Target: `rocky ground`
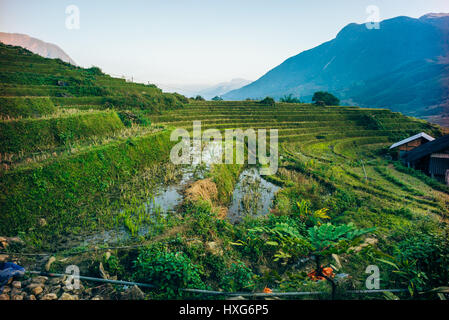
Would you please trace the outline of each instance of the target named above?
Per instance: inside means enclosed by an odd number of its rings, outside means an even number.
[[[0,300],[143,300],[145,297],[145,293],[136,286],[122,290],[115,288],[110,284],[102,284],[98,286],[90,287],[85,287],[81,282],[78,289],[72,288],[70,283],[66,283],[66,277],[57,277],[51,278],[44,276],[37,276],[26,279],[16,280],[12,280],[4,287],[2,292],[0,288]]]
[[[50,277],[26,273],[22,278],[11,278],[6,285],[0,288],[0,300],[141,300],[145,299],[145,294],[138,286],[128,287],[121,285],[112,285],[108,283],[80,281],[79,288],[73,288],[73,282],[67,280],[67,276],[61,277]],[[9,247],[16,244],[20,247],[24,243],[18,238],[14,238],[0,237],[0,268],[4,262],[13,262],[23,267],[27,270],[44,270],[48,272],[51,264],[56,260],[54,257],[37,259],[28,259],[15,257],[4,252]],[[100,263],[100,276],[104,279],[109,279],[109,275],[105,272]]]

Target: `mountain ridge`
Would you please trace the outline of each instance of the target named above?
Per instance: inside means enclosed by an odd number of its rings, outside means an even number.
[[[341,98],[342,103],[357,104],[361,106],[384,107],[410,115],[422,117],[449,112],[447,89],[449,70],[449,36],[449,14],[428,14],[417,19],[404,16],[400,16],[380,22],[380,30],[369,29],[363,24],[352,23],[342,28],[335,38],[311,49],[302,52],[289,58],[254,82],[240,89],[228,92],[223,96],[225,100],[242,100],[248,98],[258,99],[267,96],[278,98],[290,93],[309,102],[315,91],[323,90],[332,92]]]
[[[42,40],[35,38],[25,34],[15,33],[8,33],[0,32],[0,42],[8,45],[19,46],[24,48],[45,58],[60,59],[65,62],[69,63],[76,66],[77,65],[73,59],[63,50],[55,44],[46,42]]]

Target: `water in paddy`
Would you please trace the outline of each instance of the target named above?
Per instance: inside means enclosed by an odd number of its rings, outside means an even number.
[[[216,144],[210,143],[205,145],[201,154],[202,165],[195,164],[183,166],[179,169],[182,175],[179,181],[170,185],[160,185],[156,187],[153,196],[144,203],[146,213],[151,214],[158,214],[165,215],[175,212],[177,208],[183,201],[183,190],[192,182],[199,179],[203,179],[205,172],[209,171],[210,165],[215,158],[221,156]],[[104,231],[100,233],[93,234],[83,238],[83,245],[103,244],[131,240],[132,236],[124,226],[117,229]],[[138,232],[138,236],[144,236],[151,232],[149,225],[142,225]],[[190,153],[194,156],[199,156],[194,148],[190,148]]]
[[[268,214],[272,205],[276,192],[281,188],[264,179],[260,176],[258,168],[250,168],[243,171],[240,176],[233,194],[232,202],[228,210],[228,219],[233,223],[238,223],[245,215],[253,215],[255,216]]]

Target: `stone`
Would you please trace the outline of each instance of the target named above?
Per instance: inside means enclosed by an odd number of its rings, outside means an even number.
[[[60,300],[79,300],[79,297],[76,295],[71,295],[67,293],[63,293],[59,299]]]
[[[44,295],[41,300],[57,300],[58,298],[56,294],[54,293],[50,293],[45,295]]]
[[[3,289],[3,292],[1,293],[7,294],[11,292],[11,287],[7,286],[6,285]]]
[[[21,295],[22,293],[21,289],[16,288],[12,288],[11,295],[12,296],[17,295]]]
[[[27,300],[31,300],[32,301],[37,300],[35,296],[33,295],[29,295],[27,299]]]
[[[19,281],[13,281],[12,283],[12,287],[17,288],[15,289],[20,289],[22,286],[21,282]]]
[[[56,261],[56,258],[52,256],[53,257],[50,257],[45,266],[45,269],[47,272],[50,271],[50,268],[52,264]]]
[[[38,286],[34,287],[31,291],[34,295],[38,295],[42,293],[43,292],[43,288],[41,286]]]
[[[23,296],[21,295],[14,295],[12,298],[12,300],[19,300],[17,301],[22,300],[23,300]]]
[[[104,299],[100,296],[96,296],[91,299],[91,300],[100,301],[98,300],[102,300]]]
[[[4,254],[0,254],[0,263],[7,262],[10,258],[9,256]]]
[[[60,278],[52,278],[49,280],[49,284],[52,285],[58,285],[62,283],[62,279]]]
[[[0,294],[0,301],[3,301],[10,300],[10,296],[7,294]]]
[[[136,285],[134,285],[134,286],[121,293],[121,300],[143,300],[145,299],[145,295],[143,291]]]
[[[42,276],[38,276],[32,279],[32,283],[43,284],[48,280],[48,277]]]

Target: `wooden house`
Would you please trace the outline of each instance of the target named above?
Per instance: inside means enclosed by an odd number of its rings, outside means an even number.
[[[406,153],[402,156],[401,161],[408,166],[425,172],[433,177],[446,182],[448,185],[449,171],[449,135],[447,135],[421,145]]]
[[[394,144],[390,147],[390,150],[397,149],[398,151],[398,159],[402,158],[403,155],[409,151],[410,151],[428,142],[435,140],[434,138],[427,134],[423,132],[420,133],[400,141]]]

